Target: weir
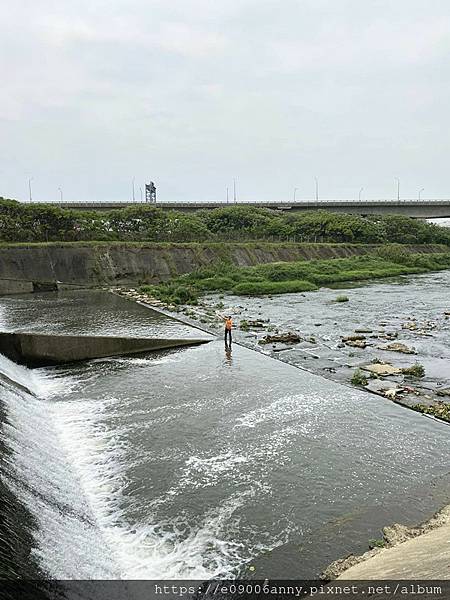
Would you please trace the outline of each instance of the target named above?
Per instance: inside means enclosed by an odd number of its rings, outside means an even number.
[[[0,336],[0,352],[13,361],[32,367],[37,366],[47,366],[104,357],[126,355],[199,344],[207,343],[208,339],[189,339],[140,338],[109,336],[67,335],[50,335],[34,333],[9,333],[2,332]]]
[[[0,381],[4,420],[0,427],[8,458],[0,463],[0,474],[11,493],[9,513],[22,515],[13,525],[18,550],[4,549],[9,572],[26,577],[38,567],[56,579],[149,579],[162,577],[203,579],[234,574],[251,559],[257,570],[278,576],[287,570],[289,577],[313,576],[323,564],[323,555],[334,559],[345,553],[347,539],[367,540],[380,526],[406,512],[403,496],[429,499],[430,480],[445,470],[443,455],[448,449],[443,430],[437,429],[424,444],[421,435],[433,425],[413,412],[396,420],[398,407],[365,401],[365,395],[345,389],[244,348],[235,347],[231,364],[222,362],[223,344],[215,341],[207,348],[187,348],[179,352],[156,353],[146,357],[95,361],[80,367],[31,371],[0,356],[0,370],[11,382]],[[387,507],[380,515],[371,511],[374,496]],[[332,524],[345,513],[347,520],[334,535]],[[379,444],[384,450],[374,464],[375,447]],[[26,559],[29,554],[38,558],[36,567]],[[298,544],[303,541],[308,551],[299,554]],[[416,436],[405,435],[413,422]],[[391,470],[379,469],[387,460]],[[231,432],[229,438],[222,436],[223,429]],[[371,425],[361,434],[364,422]],[[343,481],[334,480],[337,471]]]
[[[100,578],[116,578],[118,573],[106,552],[102,552],[102,540],[95,525],[95,518],[80,490],[75,474],[62,448],[52,416],[52,409],[46,400],[56,391],[65,387],[43,374],[14,363],[0,354],[0,566],[0,597],[4,592],[8,596],[6,583],[22,580],[37,580],[48,577],[48,568],[52,561],[52,577],[63,579],[74,575],[74,571],[67,567],[75,561],[78,565],[78,577],[86,579],[92,571]],[[36,547],[49,548],[44,562]],[[47,598],[47,595],[23,595],[19,592],[21,598]]]
[[[10,536],[17,540],[16,549],[4,545],[5,560],[0,561],[12,576],[39,577],[38,569],[55,579],[206,579],[244,574],[247,564],[271,578],[313,577],[332,560],[367,545],[367,538],[376,538],[380,527],[401,519],[416,522],[438,507],[447,484],[449,442],[447,430],[416,413],[316,376],[235,344],[231,353],[224,353],[223,340],[214,340],[205,348],[200,346],[150,353],[146,356],[113,358],[32,371],[0,355],[0,428],[0,478],[9,491],[8,507],[0,505],[0,523],[7,507]],[[3,299],[2,327],[18,329],[31,322],[39,331],[92,332],[165,338],[184,327],[133,303],[101,292],[97,294],[23,297]],[[36,557],[36,566],[26,557]]]

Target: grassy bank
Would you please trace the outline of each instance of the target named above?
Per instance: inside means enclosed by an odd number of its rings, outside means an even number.
[[[240,295],[262,295],[312,291],[324,286],[336,283],[358,281],[443,270],[450,268],[450,252],[428,254],[408,253],[401,247],[389,245],[380,248],[367,255],[333,259],[271,263],[248,267],[239,267],[227,262],[221,262],[175,278],[168,282],[158,285],[141,287],[141,289],[166,302],[175,304],[196,303],[199,295],[208,292],[225,292]]]

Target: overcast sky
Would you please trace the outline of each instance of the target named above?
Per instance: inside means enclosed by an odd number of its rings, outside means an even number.
[[[450,197],[450,0],[16,0],[5,5],[0,15],[0,66],[2,83],[0,97],[0,195],[21,199],[28,198],[28,177],[32,177],[34,200],[56,200],[62,187],[65,200],[130,200],[133,176],[136,180],[136,197],[146,181],[155,180],[161,200],[221,200],[236,177],[238,199],[289,200],[297,186],[297,198],[312,198],[317,175],[322,198],[355,198],[363,186],[362,198],[396,197],[396,177],[400,177],[402,197],[417,197],[420,187],[428,197]]]

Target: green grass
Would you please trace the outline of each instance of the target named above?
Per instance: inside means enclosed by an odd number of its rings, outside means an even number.
[[[207,292],[225,292],[240,295],[262,295],[303,292],[315,290],[319,287],[341,282],[360,281],[441,270],[450,268],[450,252],[429,254],[402,254],[396,259],[402,262],[393,262],[393,255],[388,259],[380,257],[375,250],[372,254],[343,258],[263,264],[252,267],[239,267],[228,261],[223,261],[196,270],[191,273],[176,277],[169,282],[147,288],[156,297],[164,301],[175,303],[196,303],[199,294]],[[345,296],[338,296],[336,301],[343,302],[349,299]]]
[[[247,295],[254,296],[289,293],[303,292],[316,290],[317,288],[314,284],[307,281],[297,280],[292,281],[274,282],[244,282],[237,285],[233,288],[232,292],[237,295]]]

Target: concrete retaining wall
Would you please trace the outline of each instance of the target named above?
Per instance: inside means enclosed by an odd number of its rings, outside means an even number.
[[[5,295],[25,293],[33,292],[33,283],[30,281],[23,281],[12,279],[0,279],[0,295]]]
[[[104,244],[92,245],[74,244],[22,246],[4,247],[0,248],[0,280],[19,280],[26,283],[25,288],[30,288],[30,282],[34,282],[35,286],[39,282],[61,282],[65,285],[93,286],[115,284],[155,283],[166,280],[172,276],[190,272],[197,268],[222,260],[229,260],[240,266],[251,266],[260,263],[345,257],[365,254],[373,250],[375,246],[350,244],[288,244],[262,243],[246,244],[230,243],[228,244],[179,244],[175,245],[143,244]],[[411,251],[424,252],[431,252],[439,250],[440,246],[428,245],[426,246],[407,246]],[[0,293],[17,293],[13,283],[0,287]]]

